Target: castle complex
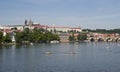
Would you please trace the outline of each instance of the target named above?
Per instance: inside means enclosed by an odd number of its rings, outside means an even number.
[[[82,31],[81,27],[75,27],[61,26],[50,26],[42,24],[36,23],[35,24],[32,20],[26,21],[28,20],[25,20],[24,25],[14,25],[0,26],[0,31],[4,32],[3,33],[3,37],[4,35],[5,37],[6,33],[13,33],[15,31],[20,32],[24,31],[25,28],[29,28],[31,30],[36,29],[34,28],[40,29],[47,30],[53,33],[57,33],[60,37],[61,41],[66,42],[68,42],[69,36],[71,35],[70,32],[73,32],[74,33],[74,37],[77,38],[78,34],[82,32]],[[116,33],[114,34],[108,34],[94,33],[89,33],[91,32],[87,33],[87,40],[90,41],[120,41],[120,35]],[[13,41],[14,41],[14,37],[12,36]]]
[[[26,19],[24,25],[10,25],[4,26],[0,26],[0,29],[6,31],[6,32],[10,32],[12,28],[13,30],[15,28],[19,31],[23,31],[25,27],[26,28],[29,28],[31,30],[35,28],[40,29],[44,29],[50,31],[63,32],[75,31],[76,32],[82,32],[82,29],[79,27],[74,27],[60,26],[50,26],[42,24],[36,23],[35,23],[31,20],[27,21]]]

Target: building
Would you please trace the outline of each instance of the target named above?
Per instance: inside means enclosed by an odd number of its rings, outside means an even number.
[[[70,28],[70,30],[77,32],[82,32],[82,29],[79,27],[75,27],[77,28]]]
[[[79,27],[73,28],[75,27],[67,27],[55,26],[48,26],[47,30],[50,31],[63,32],[75,31],[76,32],[82,32],[82,29]]]
[[[8,30],[12,29],[11,30],[15,29],[16,30],[23,31],[25,27],[26,28],[29,28],[30,30],[34,29],[34,28],[47,30],[53,32],[62,32],[67,33],[72,31],[75,32],[82,32],[82,29],[79,27],[75,27],[61,26],[48,26],[43,24],[35,23],[30,19],[28,22],[26,19],[24,25],[10,25],[4,26],[0,26],[0,29],[3,30],[10,29]]]
[[[24,26],[22,25],[8,25],[6,26],[0,26],[0,29],[3,30],[11,30],[16,28],[17,30],[22,31],[24,30]]]
[[[50,26],[46,29],[49,31],[53,31],[62,32],[69,32],[67,31],[71,29],[69,27],[65,27],[55,26]]]
[[[60,35],[59,33],[60,41],[60,42],[64,43],[69,42],[69,34],[67,33],[61,33]]]

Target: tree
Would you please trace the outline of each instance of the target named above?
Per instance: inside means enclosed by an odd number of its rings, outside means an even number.
[[[53,40],[60,40],[60,37],[56,34],[52,34],[52,32],[47,31],[43,32],[45,31],[41,29],[34,28],[32,31],[28,29],[26,29],[22,32],[17,32],[15,38],[16,38],[16,42],[19,43],[26,42],[24,41],[31,42],[45,42],[43,43],[49,42]]]
[[[47,32],[43,35],[46,37],[46,41],[50,42],[50,41],[54,40],[53,34],[51,32]]]
[[[87,35],[84,33],[80,33],[77,37],[78,40],[83,41],[87,39]]]
[[[9,34],[7,34],[7,35],[3,37],[3,42],[8,43],[12,42],[11,38]]]
[[[53,34],[53,40],[58,40],[59,42],[60,38],[58,34],[57,34]]]
[[[101,29],[92,30],[90,29],[83,29],[83,31],[85,31],[86,33],[86,31],[90,32],[101,33],[109,33],[107,34],[115,33],[119,33],[120,35],[120,29],[109,29],[111,30]]]
[[[23,39],[24,41],[23,36],[24,38],[23,32],[16,32],[15,38],[17,43],[22,43]]]
[[[0,44],[3,40],[3,34],[4,33],[0,32]]]
[[[17,27],[13,27],[15,28],[11,28],[11,30],[17,30]]]
[[[55,34],[57,32],[55,28],[54,29]]]
[[[71,33],[73,34],[69,36],[69,41],[75,41],[74,33]]]
[[[41,34],[40,37],[39,41],[43,43],[43,42],[46,43],[47,41],[47,36],[46,38],[45,34]]]
[[[34,42],[39,42],[41,37],[42,34],[43,36],[43,32],[42,31],[44,30],[35,28],[31,34],[31,38],[32,38]]]
[[[30,32],[29,28],[25,28],[24,31],[24,33],[28,34]]]
[[[29,28],[25,28],[23,32],[22,31],[23,36],[22,37],[24,41],[29,41],[30,34],[29,36],[30,31]]]

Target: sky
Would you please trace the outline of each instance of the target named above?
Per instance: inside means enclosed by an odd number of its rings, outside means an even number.
[[[81,26],[79,27],[86,29],[84,28],[95,29],[111,29],[120,28],[120,0],[0,0],[0,25],[23,25],[25,20],[25,19],[30,20],[30,19],[34,21],[33,22],[47,25],[52,26],[52,25],[57,26],[67,26],[76,27]]]

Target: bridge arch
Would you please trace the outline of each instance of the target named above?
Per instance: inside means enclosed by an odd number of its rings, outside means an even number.
[[[120,38],[116,38],[115,40],[116,42],[120,42]]]
[[[106,42],[109,42],[113,40],[112,38],[106,38]]]
[[[89,40],[89,41],[94,42],[95,40],[92,36]]]
[[[97,40],[98,42],[103,41],[105,40],[102,38],[98,38]]]

